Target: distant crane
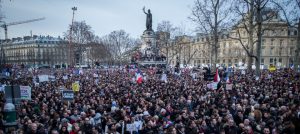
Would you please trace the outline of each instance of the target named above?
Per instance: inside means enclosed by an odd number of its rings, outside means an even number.
[[[1,25],[0,26],[0,27],[4,28],[5,36],[5,40],[7,40],[8,39],[7,28],[9,26],[22,24],[27,23],[38,21],[46,19],[45,18],[44,16],[43,18],[31,19],[32,20],[21,21],[15,22],[7,23],[3,21],[0,21],[4,23]]]

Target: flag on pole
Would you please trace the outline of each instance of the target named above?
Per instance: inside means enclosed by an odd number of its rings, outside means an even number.
[[[138,69],[137,68],[136,77],[136,82],[139,84],[141,84],[143,80],[143,78],[140,70]]]
[[[219,82],[220,80],[219,74],[218,73],[218,69],[216,69],[216,73],[214,77],[214,82]]]
[[[165,81],[163,82],[167,83],[167,76],[164,72],[161,77],[161,81]]]
[[[226,80],[226,83],[231,83],[229,75],[229,72],[227,72],[225,80]]]
[[[137,74],[137,83],[140,84],[142,83],[142,75],[141,74]]]
[[[218,85],[218,82],[213,82],[208,84],[207,83],[207,87],[210,89],[217,89]]]

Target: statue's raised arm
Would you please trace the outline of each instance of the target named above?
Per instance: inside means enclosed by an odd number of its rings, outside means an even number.
[[[147,13],[145,10],[145,6],[143,7],[143,11],[146,15]]]

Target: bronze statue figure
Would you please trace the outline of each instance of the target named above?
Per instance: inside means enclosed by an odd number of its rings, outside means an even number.
[[[151,32],[152,28],[152,15],[150,9],[148,9],[148,14],[145,10],[145,7],[143,7],[143,11],[146,15],[146,26],[147,30],[150,30]]]

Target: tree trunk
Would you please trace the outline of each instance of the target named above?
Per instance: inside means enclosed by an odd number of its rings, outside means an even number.
[[[261,6],[261,2],[260,0],[257,4],[257,27],[258,25],[257,37],[258,39],[256,49],[256,57],[257,55],[256,62],[256,76],[259,77],[260,77],[260,65],[261,59],[260,61],[261,57],[261,51],[262,35],[262,14],[261,10],[262,10]]]
[[[253,22],[254,14],[254,0],[251,0],[250,3],[249,21],[249,34],[248,32],[249,36],[248,34],[249,40],[249,44],[248,44],[250,48],[250,54],[252,54],[253,56],[254,52],[254,43],[253,36],[254,26]],[[254,58],[248,55],[248,64],[247,68],[249,71],[252,70],[253,59]]]
[[[209,46],[211,47],[210,50],[211,48],[211,52],[209,56],[210,56],[210,57],[209,65],[210,63],[209,67],[212,69],[210,70],[214,70],[213,65],[212,66],[213,62],[214,53],[213,55],[214,51],[214,48],[213,50],[214,46],[213,45]]]
[[[181,47],[177,48],[180,50],[178,50],[179,54],[179,67],[181,63]],[[179,43],[179,45],[180,45],[180,44]]]
[[[299,34],[300,30],[300,17],[298,20],[298,29],[297,40],[296,44],[297,42],[296,46],[296,49],[294,61],[294,66],[296,70],[299,68],[300,60],[299,62],[300,58],[300,53],[299,55],[300,51],[300,32]]]
[[[167,63],[166,61],[168,67],[169,63],[169,50],[168,46],[169,48],[168,43],[166,43],[166,56],[165,54],[166,58]]]
[[[212,68],[213,72],[216,71],[217,65],[216,67],[217,63],[217,43],[219,42],[216,41],[213,47],[214,48],[213,51],[213,55],[212,60],[213,58],[212,63]],[[217,39],[216,38],[216,40],[217,40]]]
[[[218,36],[219,38],[218,33],[218,15],[217,10],[219,9],[215,8],[214,11],[214,23],[213,34],[214,38],[213,43],[212,49],[213,47],[212,54],[212,60],[213,58],[212,62],[213,66],[212,64],[212,70],[213,72],[216,71],[217,58],[218,42]],[[220,1],[216,2],[219,3],[219,2]]]

